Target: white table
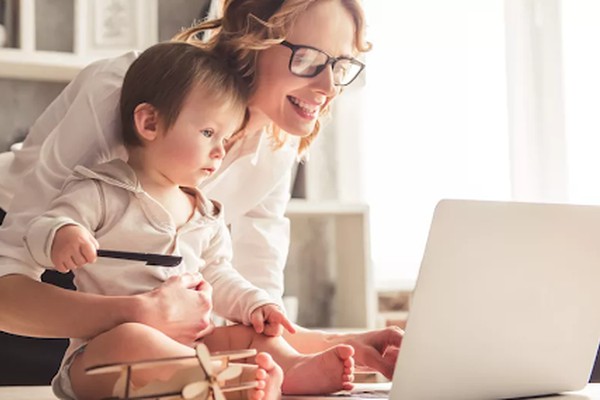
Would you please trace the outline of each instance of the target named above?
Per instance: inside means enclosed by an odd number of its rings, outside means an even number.
[[[0,400],[56,400],[49,386],[8,386],[6,387],[0,387]],[[537,399],[544,400],[600,400],[600,383],[595,384],[589,384],[583,391],[571,392],[560,395],[540,398]],[[349,400],[360,399],[361,397],[357,396],[339,397],[341,396],[332,397],[322,396],[324,397],[306,396],[284,396],[284,400],[303,399],[317,400],[326,399],[340,399]],[[378,389],[382,387],[377,384],[361,384],[361,388],[364,387]]]

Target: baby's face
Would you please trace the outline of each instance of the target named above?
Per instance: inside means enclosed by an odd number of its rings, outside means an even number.
[[[179,186],[196,186],[204,180],[214,174],[220,167],[226,152],[225,145],[230,137],[240,128],[244,115],[240,106],[221,102],[215,102],[215,97],[208,95],[202,88],[198,87],[191,91],[184,103],[180,113],[173,125],[160,134],[156,143],[157,150],[152,153],[159,159],[154,160],[164,176]]]

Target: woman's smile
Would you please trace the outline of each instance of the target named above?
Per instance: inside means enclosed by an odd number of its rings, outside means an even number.
[[[319,116],[319,112],[322,106],[318,105],[310,104],[295,97],[291,96],[287,96],[288,100],[299,115],[304,118],[310,120],[314,120]]]

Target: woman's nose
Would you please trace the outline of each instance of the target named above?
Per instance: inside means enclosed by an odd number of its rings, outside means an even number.
[[[315,86],[319,92],[329,97],[331,97],[337,94],[337,88],[334,84],[334,76],[332,64],[328,64],[323,71],[314,78],[316,81]]]

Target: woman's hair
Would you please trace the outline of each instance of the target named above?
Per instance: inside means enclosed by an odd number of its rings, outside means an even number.
[[[120,107],[122,134],[125,145],[129,147],[143,145],[135,127],[134,114],[137,105],[147,102],[157,109],[159,116],[167,129],[174,124],[190,91],[199,85],[213,103],[230,104],[232,111],[238,111],[244,119],[241,130],[247,119],[246,113],[248,98],[248,88],[237,72],[225,60],[209,51],[185,42],[167,42],[157,44],[145,50],[130,66],[125,76],[120,97]]]
[[[231,65],[242,77],[246,82],[251,92],[255,89],[257,63],[259,52],[281,42],[286,39],[287,32],[295,20],[312,5],[320,1],[338,1],[349,11],[353,18],[355,26],[354,48],[356,53],[366,52],[371,48],[371,44],[365,40],[366,23],[360,0],[212,0],[223,2],[223,8],[222,17],[214,19],[207,20],[176,35],[172,40],[189,42],[212,51],[229,61]],[[318,133],[321,125],[318,120],[312,133],[302,139],[300,146],[299,153],[307,149]],[[277,126],[272,126],[272,133],[276,148],[281,147],[286,137]],[[321,116],[327,113],[328,109],[321,110]],[[208,35],[201,39],[197,36],[201,34]]]

